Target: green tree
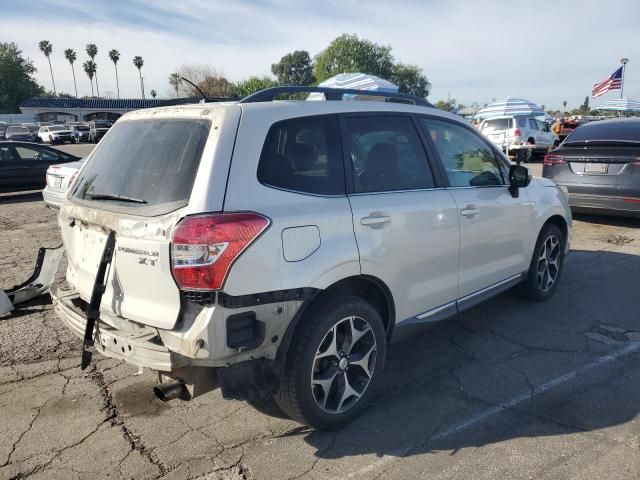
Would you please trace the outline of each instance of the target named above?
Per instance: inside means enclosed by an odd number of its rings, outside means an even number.
[[[65,57],[70,64],[72,68],[72,72],[74,81],[75,96],[78,97],[77,88],[75,73],[74,62],[76,61],[77,57],[76,53],[73,49],[69,48],[64,51],[64,53]]]
[[[181,78],[180,74],[176,72],[169,75],[169,82],[170,86],[174,89],[176,98],[179,97],[179,89],[181,82]]]
[[[155,99],[157,97],[157,93],[155,89],[153,89],[150,91],[150,95]]]
[[[52,50],[52,46],[50,42],[45,40],[39,42],[39,48],[44,55],[45,55],[47,59],[49,64],[54,93],[56,92],[56,88],[54,79],[50,57]]]
[[[400,92],[409,94],[424,98],[428,96],[431,86],[431,85],[426,76],[422,74],[422,69],[416,66],[398,63],[393,66],[393,71],[389,80],[398,86]]]
[[[450,99],[446,100],[440,100],[436,102],[434,106],[439,109],[449,112],[453,111],[455,109],[456,101],[455,99]]]
[[[119,87],[119,81],[118,77],[117,62],[118,62],[120,58],[120,54],[118,50],[114,49],[113,49],[108,52],[109,58],[110,58],[114,65],[116,78],[117,90],[117,98],[120,98]]]
[[[343,34],[332,41],[327,48],[318,54],[315,59],[314,73],[317,81],[321,82],[337,74],[351,72],[360,72],[378,76],[387,79],[392,78],[394,63],[390,46],[382,46],[365,39],[361,39],[354,35]]]
[[[267,88],[277,86],[278,82],[271,78],[265,76],[261,77],[253,76],[235,83],[233,87],[233,93],[239,97],[245,97],[257,91]]]
[[[272,64],[271,69],[272,73],[277,77],[279,84],[286,85],[308,86],[316,82],[313,72],[313,64],[308,52],[303,50],[297,50],[282,57],[278,63]]]
[[[91,60],[88,60],[83,63],[83,68],[85,72],[89,78],[91,83],[91,92],[92,92],[91,96],[94,97],[93,80],[96,71],[96,67],[95,63]]]
[[[33,62],[23,57],[21,52],[15,43],[4,43],[0,42],[0,113],[19,113],[19,104],[28,98],[40,95],[44,92],[44,88],[37,84],[33,76],[36,71]]]
[[[580,108],[581,112],[581,114],[588,114],[590,110],[589,103],[589,96],[586,96],[584,101]]]
[[[100,96],[97,73],[97,65],[95,62],[95,57],[98,52],[97,46],[91,43],[86,45],[86,52],[89,57],[93,63],[94,67],[94,73],[96,88],[97,96],[100,97]]]
[[[140,56],[135,56],[133,59],[133,63],[136,68],[138,69],[139,73],[140,84],[142,97],[144,99],[145,97],[143,80],[141,74],[141,69],[144,64],[144,59]]]

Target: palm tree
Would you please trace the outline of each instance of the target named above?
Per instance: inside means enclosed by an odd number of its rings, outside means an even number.
[[[76,80],[75,73],[74,62],[76,61],[77,57],[76,52],[72,49],[66,49],[64,52],[65,57],[69,62],[72,68],[73,77],[74,81],[75,96],[78,97]]]
[[[39,48],[46,57],[49,63],[51,76],[52,80],[54,94],[57,94],[56,89],[50,58],[52,51],[52,47],[51,43],[47,40],[39,41]]]
[[[563,117],[566,109],[567,103],[567,102],[565,99],[562,103],[563,105]]]
[[[169,82],[171,86],[175,91],[176,97],[180,96],[179,95],[179,88],[181,81],[181,77],[179,73],[171,73],[169,77]]]
[[[97,94],[97,96],[100,97],[98,82],[97,73],[97,65],[95,62],[95,56],[97,55],[98,51],[97,46],[91,43],[86,45],[86,52],[89,57],[90,57],[92,62],[94,66],[94,72]]]
[[[115,71],[116,75],[117,91],[117,96],[118,100],[120,98],[119,91],[119,84],[117,66],[117,62],[118,62],[120,58],[120,54],[118,50],[113,49],[111,50],[110,50],[108,54],[111,60],[114,64]]]
[[[155,89],[153,89],[150,91],[150,95],[155,99],[157,95],[157,93]]]
[[[90,60],[83,62],[83,68],[88,77],[89,77],[91,84],[92,97],[94,96],[93,85],[93,79],[96,71],[96,67],[95,63],[91,60]]]
[[[133,63],[136,68],[137,68],[139,72],[140,82],[142,96],[143,100],[145,98],[143,82],[141,74],[141,69],[144,64],[144,59],[140,56],[135,56],[133,59]]]

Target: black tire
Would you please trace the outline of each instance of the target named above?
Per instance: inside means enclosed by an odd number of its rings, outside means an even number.
[[[50,145],[54,145],[55,143],[53,139],[53,137],[49,136],[49,141]]]
[[[548,223],[543,226],[539,236],[533,254],[530,266],[525,281],[518,286],[516,292],[521,296],[528,299],[536,301],[541,301],[545,300],[554,294],[559,284],[563,268],[565,241],[564,235],[559,228],[555,225]],[[550,254],[553,259],[553,263],[549,260],[543,263],[541,259],[544,248],[552,250]],[[548,286],[548,281],[553,275],[553,264],[557,266],[552,285]],[[546,277],[543,268],[547,268]],[[554,245],[554,238],[558,245]]]
[[[291,418],[303,424],[322,430],[331,430],[339,428],[350,422],[366,408],[382,375],[386,354],[386,337],[382,320],[378,312],[367,302],[356,296],[339,296],[309,311],[302,319],[295,332],[286,358],[278,392],[275,397],[278,406]],[[365,370],[356,365],[345,362],[345,358],[329,355],[321,359],[316,358],[317,354],[324,355],[320,350],[327,340],[336,337],[336,351],[342,352],[346,349],[351,363],[351,357],[363,358],[367,356],[367,370],[372,370],[370,378]],[[326,392],[319,384],[312,387],[312,370],[319,366],[318,362],[323,362],[326,371],[340,372],[334,375],[324,402],[327,409],[321,408],[317,396]],[[356,330],[367,332],[351,346],[352,333],[350,338],[346,333],[357,322]],[[353,396],[345,397],[345,378],[347,383],[356,389],[363,388],[359,393],[360,397]],[[328,412],[336,402],[340,402],[333,412]],[[361,345],[365,345],[361,353],[354,353]],[[376,353],[369,355],[363,355],[365,350]],[[347,363],[346,370],[342,370],[343,362]],[[345,406],[344,411],[339,411],[341,404]],[[349,317],[356,317],[348,325]],[[357,383],[364,381],[368,378],[368,383]]]

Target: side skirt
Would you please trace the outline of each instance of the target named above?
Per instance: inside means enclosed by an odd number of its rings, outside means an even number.
[[[412,336],[427,326],[450,318],[511,288],[523,281],[526,277],[526,271],[508,278],[495,284],[468,295],[457,300],[440,306],[422,313],[414,317],[399,322],[395,325],[394,332],[391,342],[396,343]]]

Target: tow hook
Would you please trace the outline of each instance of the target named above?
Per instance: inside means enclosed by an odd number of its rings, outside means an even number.
[[[62,244],[57,247],[51,248],[39,248],[35,268],[31,276],[25,281],[6,290],[0,290],[0,316],[6,315],[15,309],[19,305],[48,292],[54,280],[61,259],[64,253],[64,248]]]

